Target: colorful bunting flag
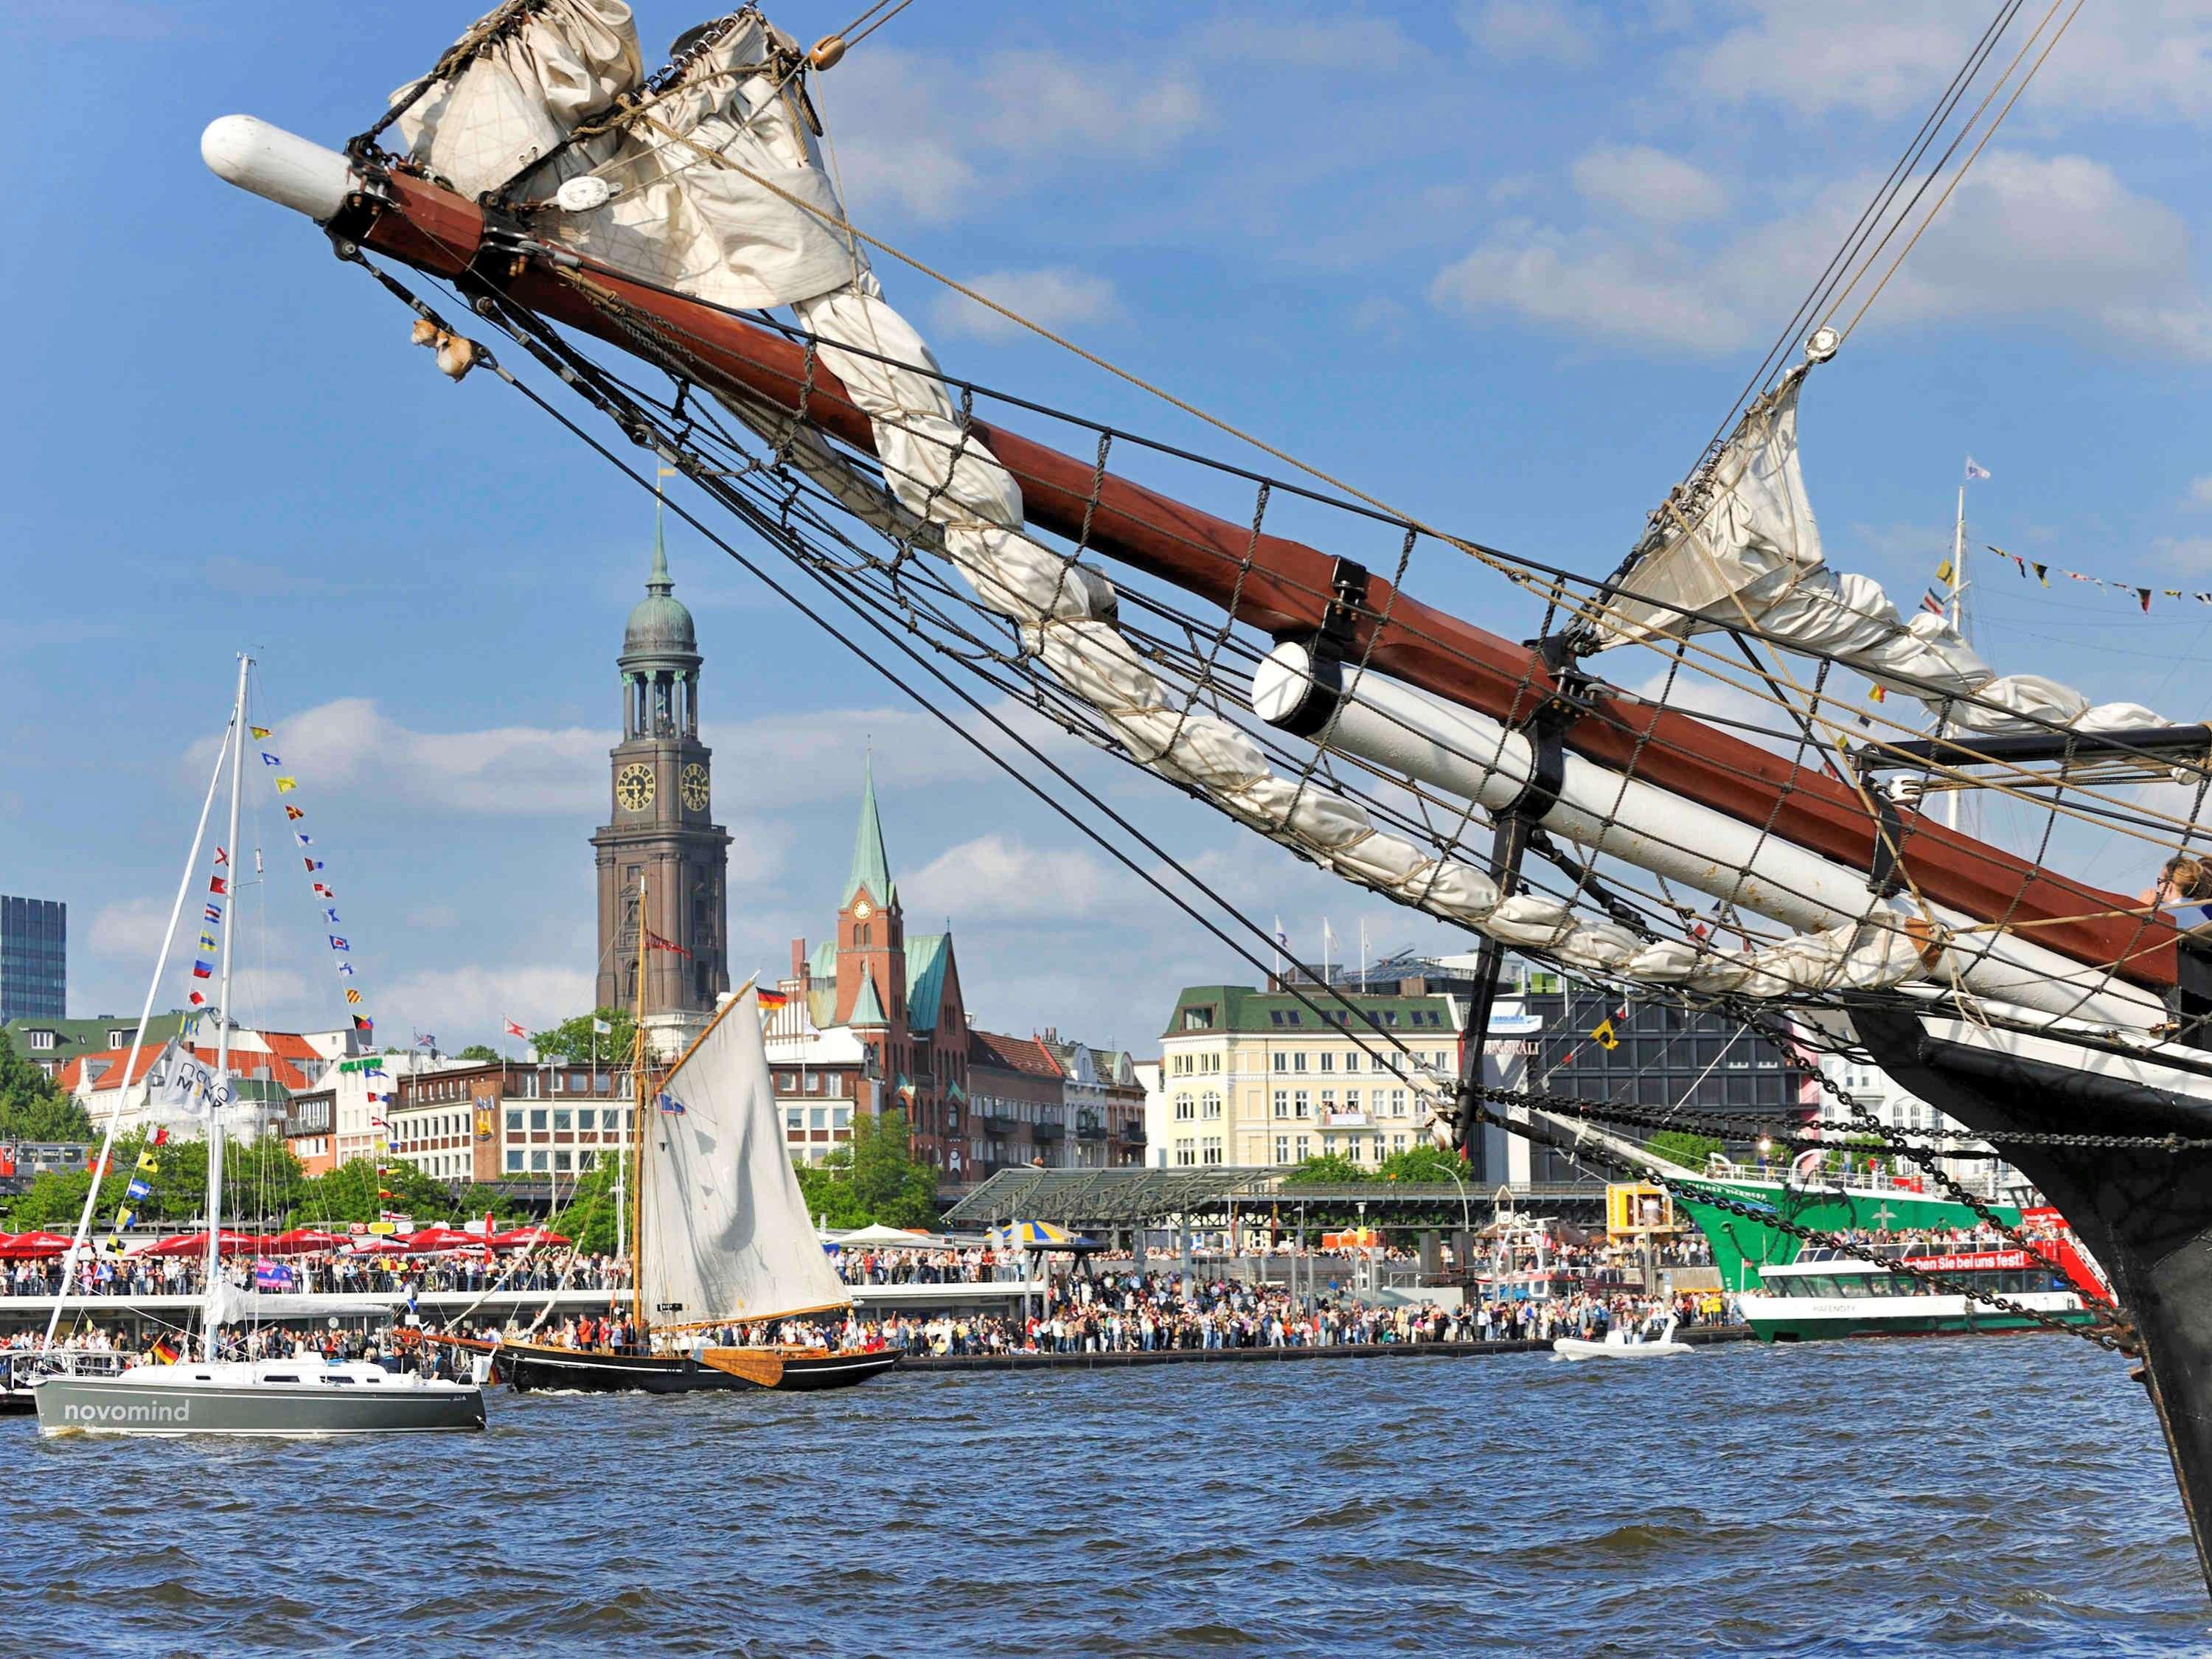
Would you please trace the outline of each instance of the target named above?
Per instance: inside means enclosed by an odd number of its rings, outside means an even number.
[[[313,891],[318,896],[328,899],[335,899],[335,891],[324,883],[317,882],[311,884]]]
[[[222,920],[222,912],[220,907],[209,902],[204,907],[204,921],[210,924],[220,925]]]
[[[330,946],[333,951],[344,951],[350,950],[348,940],[343,937],[333,934],[327,936]]]
[[[345,1001],[349,1005],[358,1006],[362,1000],[362,994],[358,989],[349,988],[344,992]]]
[[[280,775],[275,781],[275,787],[279,793],[289,793],[297,787],[296,778]]]
[[[204,979],[210,977],[213,971],[213,964],[204,959],[195,959],[191,973],[194,978]]]
[[[284,809],[289,821],[298,821],[306,816],[303,810],[287,803]]]
[[[349,961],[341,961],[337,965],[337,972],[343,976],[351,977],[355,975],[356,969]]]
[[[282,763],[280,758],[273,754],[266,751],[262,751],[261,758],[265,765],[271,767],[280,766]]]
[[[268,738],[270,734],[270,728],[250,726],[249,730],[252,738],[258,742]]]
[[[214,863],[217,867],[228,864],[229,859],[227,850],[219,845],[215,849]]]
[[[307,847],[313,844],[311,836],[306,833],[295,831],[295,835],[297,844],[302,847]]]
[[[228,890],[225,879],[221,877],[211,877],[209,892],[216,896],[227,896]]]
[[[1616,1034],[1613,1019],[1607,1017],[1589,1033],[1592,1039],[1602,1048],[1607,1051],[1616,1049],[1620,1045],[1620,1039]]]
[[[327,922],[333,924],[338,923],[340,920],[339,914],[334,907],[331,907],[324,908],[323,915]]]
[[[325,867],[324,862],[309,857],[303,857],[303,866],[309,874],[321,870]]]

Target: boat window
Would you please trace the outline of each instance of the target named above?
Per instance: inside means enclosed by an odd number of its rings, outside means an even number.
[[[262,1381],[268,1383],[296,1383],[301,1380],[298,1375],[279,1375],[272,1374],[263,1376]]]
[[[353,1377],[343,1374],[326,1373],[322,1379],[327,1383],[337,1385],[349,1385],[356,1380]]]

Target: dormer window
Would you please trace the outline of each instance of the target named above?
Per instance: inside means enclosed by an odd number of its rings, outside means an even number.
[[[46,1029],[30,1029],[26,1033],[29,1048],[33,1050],[50,1050],[56,1046],[56,1034],[53,1030]]]

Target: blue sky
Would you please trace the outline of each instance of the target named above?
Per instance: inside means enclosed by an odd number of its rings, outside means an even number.
[[[300,222],[219,184],[198,162],[200,127],[238,109],[337,143],[469,21],[447,5],[18,0],[0,16],[20,85],[0,249],[15,319],[0,620],[0,889],[70,902],[73,1013],[136,1009],[241,646],[264,662],[260,713],[301,776],[380,1028],[433,1029],[451,1046],[580,1008],[593,964],[588,833],[604,817],[620,625],[643,576],[651,519],[634,491],[493,381],[449,386],[406,342],[407,318]],[[988,5],[920,0],[819,88],[855,220],[890,241],[1408,511],[1504,548],[1589,572],[1610,568],[1698,447],[1991,9],[1986,3],[1279,5]],[[2090,6],[1804,410],[1807,475],[1835,563],[1879,575],[1909,602],[1941,556],[1963,456],[1993,471],[1972,498],[1973,538],[2125,580],[2212,587],[2212,463],[2201,417],[2212,342],[2201,240],[2212,4]],[[792,934],[822,935],[841,884],[863,749],[871,738],[911,927],[952,919],[970,1004],[985,1024],[1145,1046],[1184,981],[1241,976],[1239,964],[766,596],[718,553],[680,529],[670,537],[678,592],[698,615],[720,816],[738,836],[731,917],[738,963],[777,970]],[[2030,668],[2197,718],[2209,606],[2158,609],[1990,581],[1978,641],[2000,670]],[[1098,774],[1141,819],[1315,953],[1324,914],[1341,939],[1449,946],[1443,931],[1333,886],[1139,776]],[[885,261],[884,282],[957,373],[1219,452],[1226,441]],[[340,1017],[313,909],[287,871],[241,901],[244,1016],[316,1026]],[[1516,637],[1537,622],[1522,602],[1443,568],[1410,585]],[[844,1],[772,11],[802,39],[845,21]],[[649,61],[695,14],[642,0]]]

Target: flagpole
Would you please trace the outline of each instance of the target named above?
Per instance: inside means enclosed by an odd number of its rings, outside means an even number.
[[[228,1097],[229,1006],[234,943],[236,931],[236,904],[234,896],[229,926],[223,930],[218,988],[217,1040],[206,1134],[208,1245],[206,1260],[205,1300],[202,1316],[204,1358],[211,1363],[216,1359],[219,1292],[221,1214],[224,1110]],[[231,787],[228,805],[228,847],[237,847],[247,676],[252,659],[241,653],[233,726]]]
[[[1948,617],[1952,629],[1964,642],[1966,636],[1966,616],[1965,603],[1966,585],[1964,500],[1967,479],[1972,477],[1974,463],[1969,456],[1958,490],[1951,571],[1951,583]],[[1947,828],[1956,831],[1959,825],[1960,791],[1955,787],[1944,791],[1944,816]]]

